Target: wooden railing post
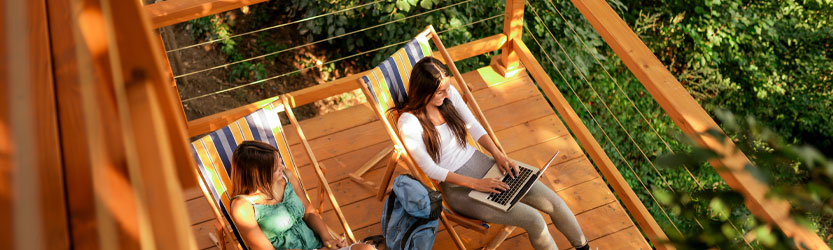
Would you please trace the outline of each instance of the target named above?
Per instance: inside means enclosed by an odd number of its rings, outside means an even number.
[[[697,143],[718,153],[725,156],[721,159],[709,161],[719,174],[732,189],[739,192],[744,196],[747,208],[755,215],[777,226],[799,246],[803,245],[811,249],[830,249],[819,236],[796,223],[789,215],[790,206],[786,201],[770,199],[764,196],[769,191],[769,187],[744,170],[745,166],[754,164],[730,141],[719,141],[703,132],[710,130],[723,131],[716,123],[668,70],[665,66],[618,15],[604,0],[570,0],[583,15],[677,125],[688,136],[694,138]]]
[[[491,64],[495,71],[505,77],[510,77],[520,71],[520,65],[517,53],[513,50],[512,41],[516,39],[520,40],[522,36],[524,7],[525,0],[505,0],[504,30],[503,34],[507,37],[507,42],[502,46],[500,57],[494,57]]]
[[[70,249],[65,190],[54,86],[46,1],[34,1],[5,1],[0,4],[0,12],[3,16],[0,25],[0,66],[0,116],[0,219],[4,225],[0,230],[0,249]]]
[[[188,181],[187,186],[195,186],[198,177],[190,151],[187,134],[178,99],[170,85],[170,80],[166,78],[164,60],[158,51],[162,51],[141,3],[134,1],[101,0],[108,8],[103,8],[110,24],[115,57],[111,60],[114,74],[114,87],[118,98],[123,100],[118,103],[128,139],[133,139],[133,152],[137,157],[136,162],[128,165],[132,183],[139,199],[145,202],[147,217],[155,245],[157,249],[196,249],[196,243],[192,235],[182,192],[179,176],[183,182]]]

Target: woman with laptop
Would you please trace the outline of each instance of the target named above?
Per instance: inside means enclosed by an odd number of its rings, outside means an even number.
[[[508,209],[501,209],[482,200],[474,199],[469,195],[472,190],[498,195],[510,188],[501,178],[484,177],[495,164],[499,172],[515,178],[520,173],[518,165],[501,152],[469,110],[458,91],[450,84],[451,78],[447,67],[434,57],[425,57],[414,65],[411,74],[407,97],[390,109],[399,115],[397,125],[407,150],[419,166],[430,178],[440,181],[448,203],[454,211],[470,217],[493,223],[517,226],[526,229],[532,246],[536,249],[558,249],[539,210],[549,215],[555,225],[567,238],[575,249],[589,249],[586,239],[571,210],[557,194],[539,181],[535,180],[515,206]],[[487,156],[466,143],[466,131],[495,158]]]

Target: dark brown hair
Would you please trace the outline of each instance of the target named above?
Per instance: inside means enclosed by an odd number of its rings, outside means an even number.
[[[272,176],[278,166],[278,151],[272,145],[258,141],[243,141],[234,151],[232,157],[232,170],[231,172],[232,190],[232,195],[249,194],[259,191],[267,195],[270,200],[275,197],[272,185],[273,183]]]
[[[433,97],[443,79],[450,76],[447,66],[435,58],[429,56],[418,61],[414,66],[410,75],[410,84],[408,88],[407,96],[402,103],[390,109],[389,111],[395,111],[397,118],[400,113],[409,112],[417,117],[421,124],[423,129],[423,140],[429,154],[435,162],[439,163],[439,137],[438,132],[429,119],[425,108]],[[466,130],[465,125],[455,108],[449,99],[445,99],[438,109],[460,145],[465,146]]]

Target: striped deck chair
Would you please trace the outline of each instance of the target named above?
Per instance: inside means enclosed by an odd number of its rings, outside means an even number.
[[[352,232],[332,192],[324,175],[291,111],[286,104],[286,98],[281,97],[279,101],[270,103],[246,116],[235,121],[225,127],[212,132],[191,143],[191,149],[202,180],[201,186],[207,189],[206,195],[212,206],[220,224],[218,227],[223,229],[220,233],[232,233],[237,242],[237,249],[248,250],[232,220],[230,212],[231,200],[231,182],[230,178],[232,153],[239,143],[245,140],[255,140],[265,142],[277,148],[282,162],[299,181],[307,199],[310,200],[292,155],[282,127],[278,112],[285,112],[295,126],[317,175],[320,184],[322,196],[327,195],[335,211],[350,242],[356,242]],[[331,228],[329,233],[335,232]],[[225,238],[221,235],[221,240]]]
[[[476,102],[471,93],[432,26],[428,26],[425,30],[370,72],[357,80],[366,97],[376,113],[384,124],[387,131],[394,143],[394,150],[388,162],[386,172],[379,186],[377,197],[380,201],[388,191],[393,174],[399,160],[404,160],[412,174],[419,177],[422,182],[436,190],[440,186],[425,175],[410,156],[403,144],[396,125],[395,114],[386,111],[397,103],[403,101],[408,88],[411,70],[414,64],[421,59],[432,54],[429,42],[430,38],[438,48],[444,60],[448,65],[456,81],[456,88],[461,91],[463,98],[499,149],[503,150],[490,126]],[[482,221],[465,217],[455,213],[446,205],[441,218],[446,228],[460,249],[466,249],[455,230],[447,224],[446,219],[453,221],[465,227],[485,234],[489,228],[489,224]],[[487,248],[492,249],[498,246],[515,227],[508,227],[494,238]],[[469,134],[467,142],[479,150],[484,151]]]

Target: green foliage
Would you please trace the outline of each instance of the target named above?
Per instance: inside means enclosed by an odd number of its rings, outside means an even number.
[[[245,59],[243,55],[238,51],[238,46],[239,38],[229,38],[233,35],[231,27],[235,24],[222,15],[218,14],[190,20],[188,24],[188,29],[197,40],[207,40],[222,39],[214,46],[219,46],[219,51],[226,55],[228,62],[237,62]],[[264,64],[259,62],[253,63],[248,61],[231,65],[229,76],[229,81],[233,81],[237,79],[248,79],[252,77],[257,80],[266,79],[266,69]],[[263,48],[267,50],[272,49],[278,49],[277,46],[264,45]]]
[[[704,133],[723,143],[732,140],[749,158],[756,165],[748,165],[742,170],[752,173],[758,180],[771,187],[767,197],[784,200],[791,204],[791,215],[796,221],[820,235],[823,239],[832,234],[831,222],[833,222],[833,162],[810,145],[796,146],[787,142],[775,132],[764,126],[756,119],[750,116],[738,118],[729,111],[719,110],[718,116],[727,132],[735,135],[733,139],[717,131],[709,131]],[[685,233],[684,237],[672,237],[670,241],[681,249],[701,249],[717,245],[721,249],[746,249],[740,235],[731,228],[740,227],[743,231],[754,233],[757,239],[750,244],[754,246],[772,249],[796,249],[792,242],[773,224],[767,223],[748,213],[737,214],[730,208],[743,206],[743,199],[740,193],[733,191],[668,192],[663,190],[655,190],[654,194],[676,215],[693,220],[699,220],[703,227],[694,229]],[[695,147],[695,151],[664,155],[659,162],[669,168],[679,168],[682,164],[699,165],[708,159],[719,159],[725,156],[703,148]],[[687,140],[692,146],[694,141]]]
[[[641,1],[627,0],[625,5],[638,7],[632,11],[623,13],[626,19],[634,21],[642,39],[660,58],[709,112],[719,105],[741,115],[753,115],[782,135],[791,143],[807,143],[815,145],[824,150],[829,155],[833,155],[833,117],[829,114],[833,105],[833,37],[833,0],[739,1],[714,0],[700,1]]]
[[[339,49],[341,53],[337,56],[347,56],[396,43],[410,40],[427,25],[433,25],[438,32],[455,28],[440,35],[446,47],[449,47],[499,33],[502,29],[502,19],[498,18],[466,27],[464,25],[489,17],[503,13],[503,1],[479,0],[472,0],[468,2],[452,0],[395,0],[376,3],[305,22],[301,27],[303,33],[308,33],[311,40],[320,40],[328,38],[342,36],[337,39],[331,40],[329,44]],[[285,12],[295,14],[297,18],[311,17],[346,9],[368,3],[373,1],[341,0],[298,0],[286,5]],[[367,56],[358,57],[355,61],[367,69],[379,63],[401,46],[396,46],[371,53]],[[458,65],[462,71],[488,65],[488,58],[480,60],[467,60]]]

